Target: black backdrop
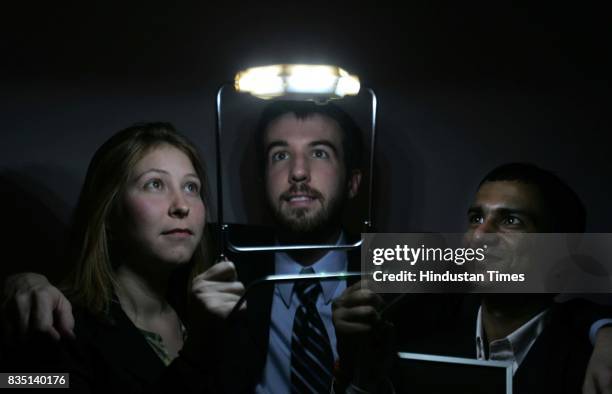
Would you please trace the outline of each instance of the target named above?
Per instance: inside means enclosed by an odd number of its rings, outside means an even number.
[[[316,62],[337,64],[360,76],[364,84],[375,89],[379,97],[379,128],[375,220],[380,231],[462,231],[465,211],[479,179],[493,166],[509,161],[531,161],[557,172],[575,188],[589,207],[588,231],[610,232],[612,191],[610,155],[610,24],[603,7],[581,2],[570,5],[542,4],[519,7],[508,4],[447,6],[424,1],[398,5],[316,2],[248,3],[108,2],[25,2],[3,7],[0,48],[1,115],[0,159],[2,206],[5,212],[3,247],[23,252],[9,264],[20,269],[45,269],[56,264],[59,240],[77,198],[88,162],[96,148],[114,132],[137,121],[169,120],[198,144],[213,175],[214,94],[218,86],[248,65],[284,62]]]

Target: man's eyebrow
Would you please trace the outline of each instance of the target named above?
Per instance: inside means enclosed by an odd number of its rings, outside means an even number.
[[[321,146],[325,146],[332,150],[335,155],[338,155],[338,150],[334,144],[327,140],[316,140],[308,143],[309,147]],[[266,148],[266,153],[269,153],[273,149],[277,147],[288,147],[289,143],[284,140],[274,140],[269,143]]]
[[[469,207],[467,211],[468,214],[475,213],[480,213],[482,212],[482,208],[483,207],[474,205],[470,207]]]
[[[532,212],[528,210],[509,207],[497,207],[490,210],[497,214],[504,215],[520,215],[524,216],[533,217],[534,216]],[[469,208],[467,213],[469,214],[480,213],[484,212],[482,206],[474,205]]]
[[[512,208],[511,207],[509,208],[502,208],[496,209],[500,214],[505,215],[518,215],[530,217],[534,217],[532,212],[528,210]]]
[[[321,145],[328,147],[333,151],[336,156],[338,155],[338,151],[336,147],[330,141],[326,140],[317,140],[309,143],[309,147],[313,147]]]
[[[287,141],[281,140],[273,140],[275,141],[271,141],[266,147],[266,154],[270,152],[273,148],[280,147],[286,147],[289,145]]]

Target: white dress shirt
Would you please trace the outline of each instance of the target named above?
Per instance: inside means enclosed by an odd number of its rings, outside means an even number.
[[[500,361],[511,361],[513,364],[513,374],[514,374],[545,327],[549,319],[549,309],[543,310],[510,334],[507,337],[493,341],[489,344],[488,359]],[[482,305],[478,310],[476,326],[476,349],[477,359],[482,360],[487,359],[485,349],[485,339],[482,322]]]

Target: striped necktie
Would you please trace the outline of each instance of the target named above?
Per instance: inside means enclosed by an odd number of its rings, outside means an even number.
[[[332,382],[333,354],[329,339],[324,325],[316,308],[316,300],[322,289],[319,281],[307,280],[302,280],[295,283],[294,290],[300,302],[295,314],[291,344],[291,393],[329,393]],[[312,267],[302,269],[301,274],[315,273]]]

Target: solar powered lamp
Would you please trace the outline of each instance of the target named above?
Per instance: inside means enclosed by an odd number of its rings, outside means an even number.
[[[219,248],[222,259],[226,250],[238,252],[270,251],[274,252],[316,249],[351,249],[361,246],[361,239],[351,244],[335,245],[314,244],[310,245],[283,245],[253,246],[237,245],[229,241],[228,235],[229,225],[224,222],[223,197],[223,173],[221,155],[222,142],[221,137],[223,128],[222,117],[222,101],[223,93],[227,90],[250,95],[263,100],[299,100],[312,101],[323,106],[331,100],[340,100],[347,96],[356,96],[361,91],[367,92],[371,97],[371,137],[369,143],[369,175],[367,212],[362,224],[364,232],[368,232],[372,225],[372,174],[376,124],[377,99],[373,89],[363,89],[358,77],[337,66],[329,65],[285,64],[277,64],[250,68],[244,70],[237,73],[232,83],[226,83],[219,88],[216,98],[216,151],[218,222],[220,226]]]

